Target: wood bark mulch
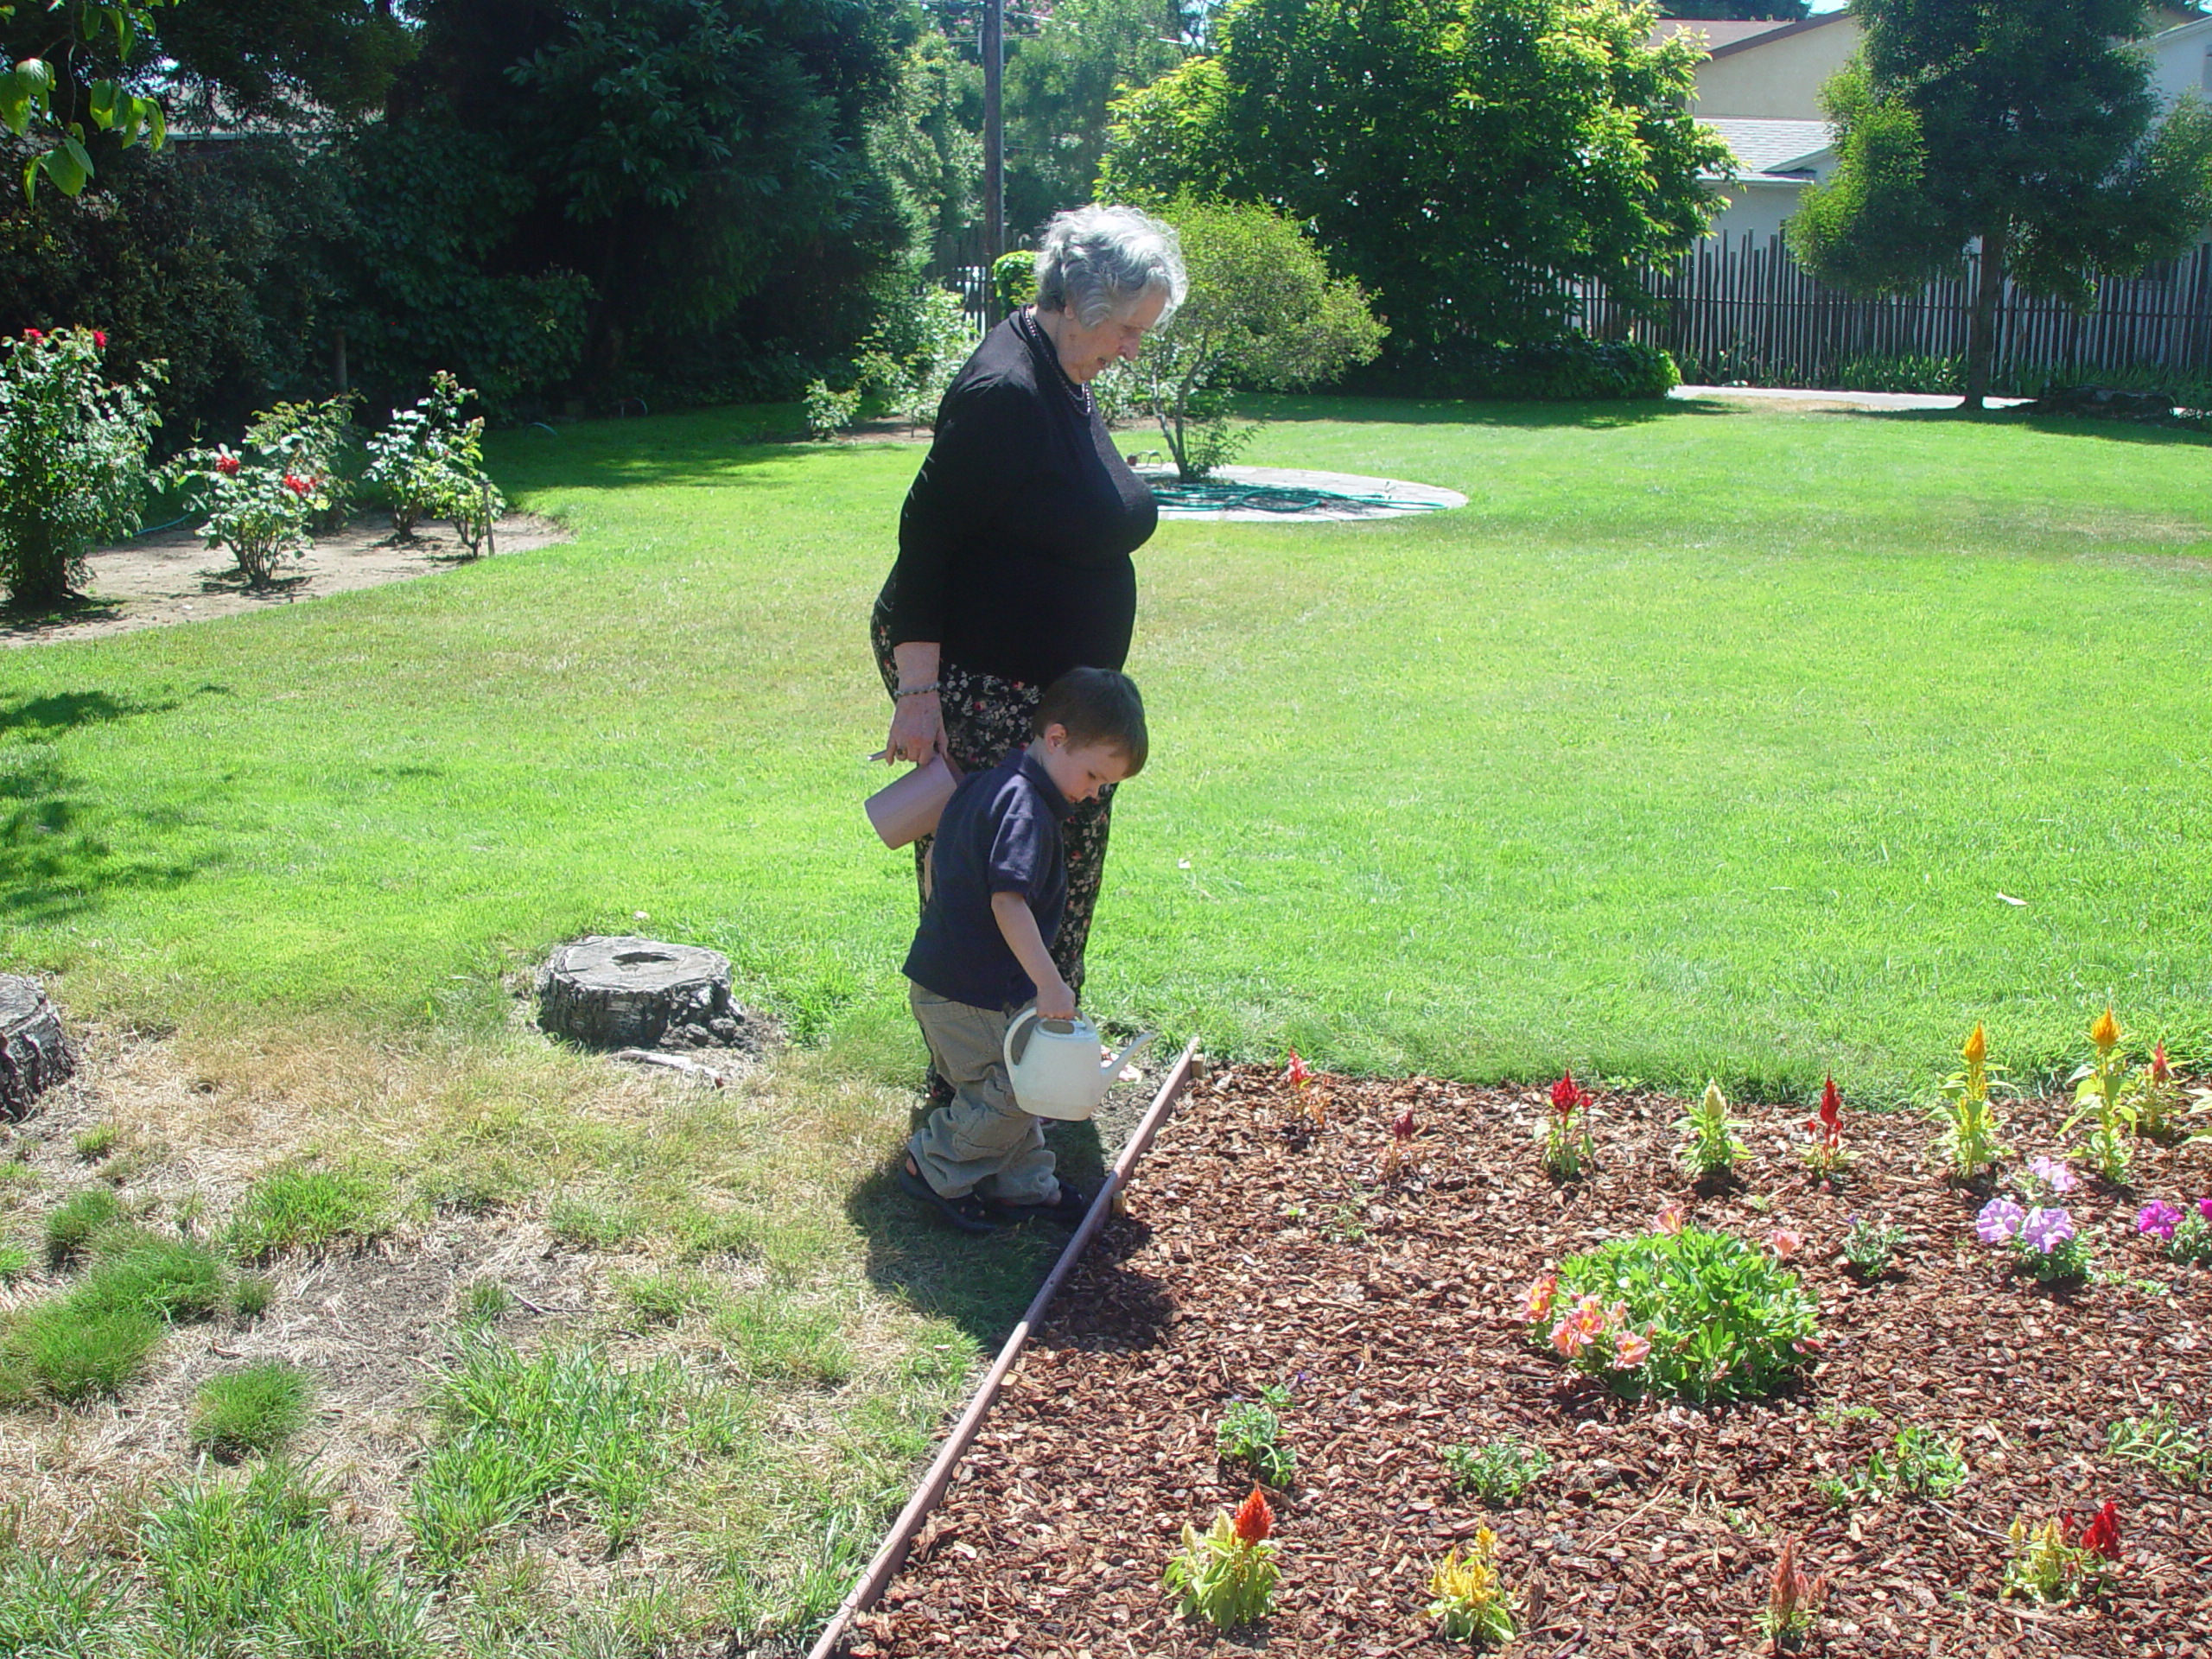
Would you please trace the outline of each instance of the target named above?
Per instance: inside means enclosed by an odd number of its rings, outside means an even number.
[[[1833,1586],[1809,1652],[1846,1656],[2212,1656],[2212,1501],[2106,1452],[2108,1425],[2164,1404],[2201,1427],[2212,1391],[2212,1272],[2175,1265],[2135,1232],[2137,1208],[2152,1197],[2183,1206],[2212,1190],[2206,1150],[2139,1144],[2132,1190],[2086,1179],[2064,1201],[2095,1249],[2096,1271],[2070,1289],[2015,1275],[1973,1230],[1985,1193],[1948,1186],[1929,1160],[1929,1127],[1915,1116],[1846,1114],[1853,1163],[1831,1190],[1810,1182],[1798,1157],[1803,1108],[1743,1107],[1753,1154],[1729,1191],[1700,1195],[1672,1163],[1679,1101],[1600,1094],[1596,1173],[1562,1189],[1538,1165],[1542,1091],[1416,1080],[1319,1082],[1328,1128],[1300,1143],[1283,1133],[1293,1097],[1274,1075],[1240,1067],[1193,1089],[1140,1170],[1128,1205],[1079,1266],[886,1599],[854,1627],[855,1659],[995,1654],[1040,1659],[1238,1654],[1385,1656],[1449,1651],[1425,1613],[1432,1565],[1484,1522],[1497,1532],[1503,1574],[1522,1593],[1524,1656],[1675,1656],[1763,1650],[1754,1620],[1784,1538]],[[1780,1226],[1806,1239],[1793,1264],[1821,1305],[1821,1352],[1791,1390],[1764,1402],[1702,1408],[1618,1398],[1528,1341],[1520,1301],[1541,1269],[1608,1237],[1645,1231],[1671,1198],[1697,1223],[1758,1242]],[[1294,1392],[1281,1423],[1297,1472],[1274,1500],[1284,1580],[1270,1619],[1226,1636],[1181,1618],[1159,1579],[1187,1520],[1202,1529],[1252,1484],[1215,1458],[1215,1427],[1227,1405],[1279,1382]],[[2111,1591],[2093,1605],[2050,1608],[1999,1595],[2012,1518],[2089,1510],[2118,1501],[2124,1556]],[[1948,1502],[1892,1498],[1838,1510],[1818,1491],[1911,1423],[1960,1440],[1972,1472]],[[1439,1451],[1513,1435],[1546,1448],[1554,1465],[1518,1502],[1490,1508],[1452,1490]],[[1864,1286],[1842,1264],[1839,1244],[1851,1215],[1891,1219],[1910,1235],[1888,1278]],[[2057,1150],[2058,1101],[2006,1103],[2005,1133],[2022,1157]],[[1393,1119],[1410,1107],[1418,1130],[1399,1179],[1377,1180]]]

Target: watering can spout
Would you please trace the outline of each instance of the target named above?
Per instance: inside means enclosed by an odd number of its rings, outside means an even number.
[[[1119,1052],[1103,1063],[1103,1075],[1109,1085],[1116,1079],[1131,1056],[1155,1041],[1157,1033],[1145,1032],[1137,1036]]]

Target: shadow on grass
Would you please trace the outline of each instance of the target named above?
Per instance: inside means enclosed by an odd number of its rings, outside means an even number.
[[[1410,425],[1461,425],[1539,429],[1559,428],[1603,429],[1644,425],[1661,421],[1733,416],[1742,412],[1739,406],[1713,399],[1647,399],[1560,403],[1515,403],[1366,397],[1247,396],[1237,399],[1238,412],[1260,420],[1284,423],[1315,422]]]
[[[99,809],[83,800],[79,782],[58,765],[47,744],[77,728],[173,710],[179,702],[132,703],[95,690],[22,698],[0,702],[0,741],[20,740],[8,764],[0,764],[0,918],[16,923],[41,923],[80,914],[96,907],[107,893],[122,888],[174,888],[195,877],[207,861],[118,856],[104,833]],[[179,820],[166,812],[153,827],[169,830]]]
[[[2024,408],[1979,410],[1949,408],[1933,410],[1856,410],[1840,411],[1852,418],[1880,422],[1929,424],[1971,423],[1979,425],[2018,427],[2049,434],[2158,447],[2212,447],[2212,430],[2196,422],[2152,423],[2036,414]]]
[[[949,1319],[988,1352],[995,1351],[1026,1308],[1071,1236],[1066,1229],[1036,1221],[982,1237],[962,1234],[926,1212],[899,1187],[895,1177],[903,1147],[853,1190],[846,1202],[847,1215],[868,1241],[866,1271],[870,1282],[926,1316]],[[1054,1122],[1046,1128],[1061,1176],[1093,1192],[1104,1172],[1103,1152],[1094,1124]]]

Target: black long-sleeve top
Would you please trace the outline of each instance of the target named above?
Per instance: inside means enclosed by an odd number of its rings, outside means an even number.
[[[992,329],[950,386],[939,410],[933,442],[906,497],[899,523],[899,554],[891,582],[891,642],[938,641],[944,661],[1039,687],[1075,666],[1122,667],[1135,619],[1135,575],[1130,555],[1154,532],[1158,514],[1152,493],[1116,451],[1104,423],[1061,369],[1053,346],[1027,314],[1018,313]]]

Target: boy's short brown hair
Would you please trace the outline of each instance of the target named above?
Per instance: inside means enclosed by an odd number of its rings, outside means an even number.
[[[1104,745],[1118,751],[1126,763],[1125,777],[1133,777],[1142,770],[1148,754],[1148,736],[1141,696],[1133,681],[1117,671],[1079,666],[1059,677],[1046,689],[1033,722],[1033,736],[1041,736],[1050,724],[1060,724],[1066,731],[1071,746]]]

